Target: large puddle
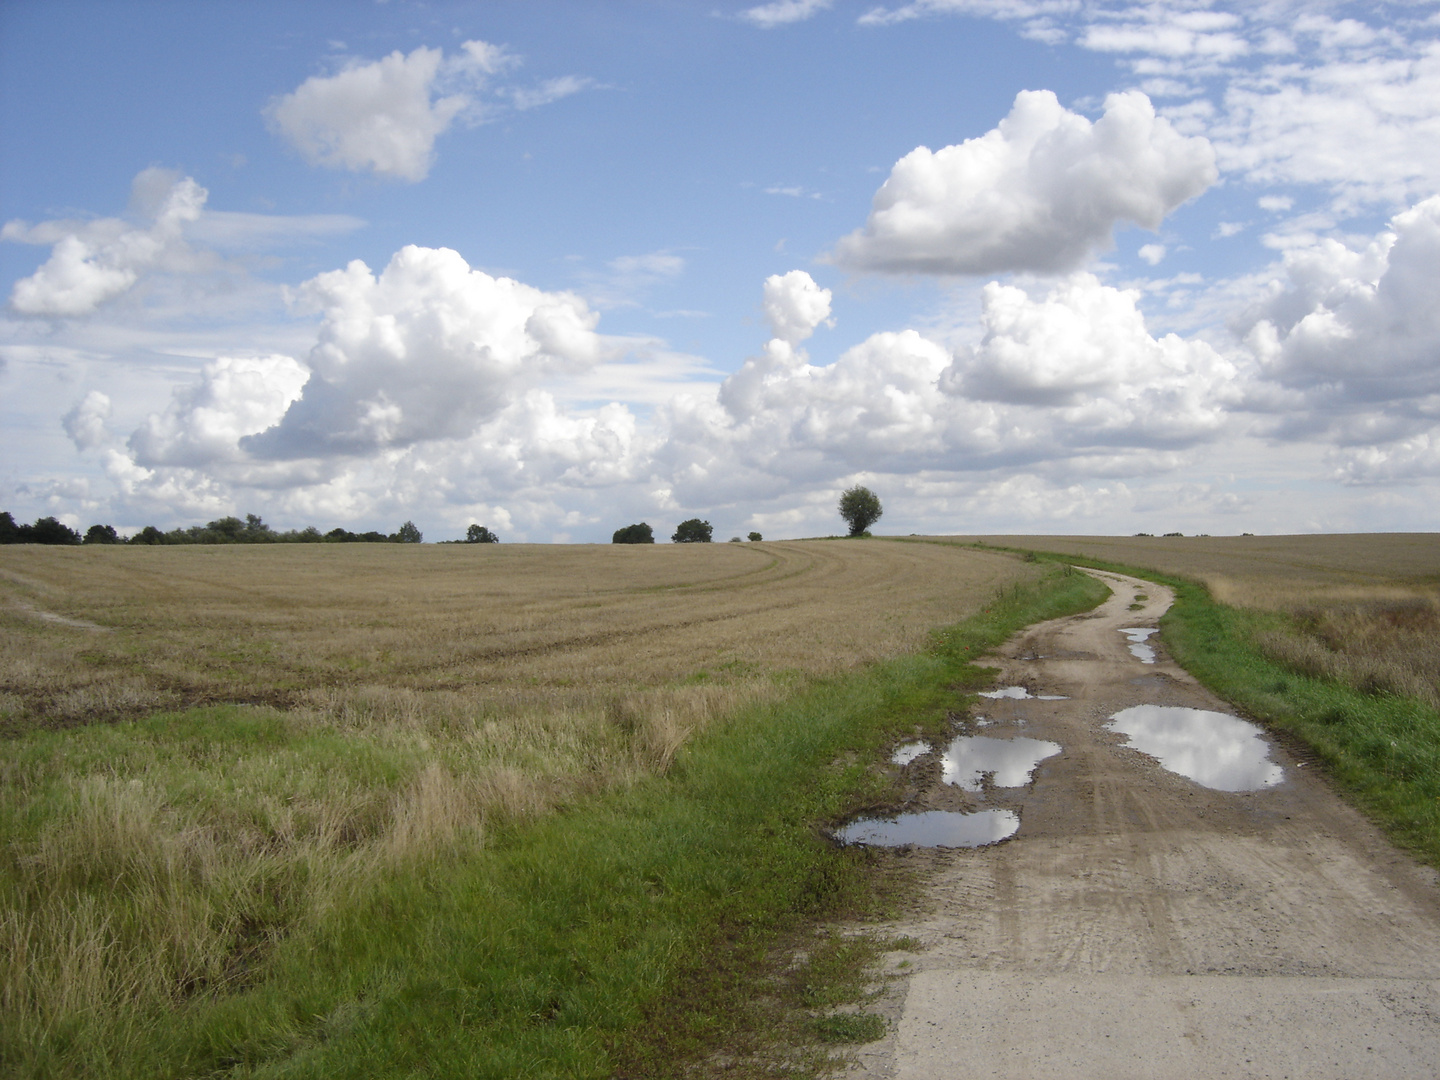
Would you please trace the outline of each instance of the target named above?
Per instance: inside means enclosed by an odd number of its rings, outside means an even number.
[[[1140,704],[1115,714],[1105,726],[1130,738],[1126,745],[1157,758],[1165,768],[1213,789],[1228,791],[1251,791],[1279,784],[1283,778],[1283,768],[1268,758],[1269,748],[1259,727],[1225,713],[1194,709]]]
[[[980,692],[978,696],[991,699],[1040,700],[1066,700],[1064,695],[1054,695],[1032,694],[1027,688],[1020,686],[1011,686],[997,690]]]
[[[967,791],[981,792],[985,775],[991,775],[993,786],[1011,788],[1027,786],[1040,762],[1061,752],[1061,746],[1053,742],[1021,737],[1010,739],[1001,739],[982,736],[960,736],[953,740],[942,757],[942,779]]]
[[[835,834],[840,843],[892,847],[907,846],[974,848],[996,843],[1013,835],[1019,828],[1019,817],[1015,812],[1007,810],[986,810],[973,813],[965,813],[936,810],[902,815],[895,819],[860,819],[849,824]]]
[[[1155,664],[1155,655],[1154,648],[1146,643],[1150,637],[1159,632],[1154,628],[1128,628],[1118,631],[1128,636],[1130,653],[1145,664]]]

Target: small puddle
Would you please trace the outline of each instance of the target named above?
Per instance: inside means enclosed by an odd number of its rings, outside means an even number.
[[[1031,694],[1027,688],[1019,686],[1011,686],[997,690],[980,692],[979,696],[991,699],[1040,700],[1067,700],[1064,695],[1041,695]]]
[[[927,752],[929,748],[925,742],[912,742],[897,747],[893,752],[890,759],[892,763],[901,766],[906,766]]]
[[[1145,664],[1155,664],[1155,655],[1154,648],[1146,643],[1149,638],[1159,631],[1154,628],[1129,628],[1118,631],[1128,636],[1130,653]]]
[[[1251,791],[1279,784],[1283,778],[1283,768],[1268,758],[1269,747],[1259,727],[1228,714],[1196,709],[1141,704],[1112,715],[1105,727],[1130,737],[1126,745],[1157,758],[1165,768],[1213,789],[1228,791]]]
[[[996,843],[1015,834],[1019,827],[1019,816],[1010,810],[986,810],[973,813],[965,813],[938,810],[902,815],[895,819],[858,819],[834,833],[840,843],[892,847],[906,846],[975,848]]]
[[[1031,781],[1034,771],[1042,761],[1061,752],[1061,746],[1052,742],[1023,737],[1000,739],[984,736],[960,736],[953,740],[942,757],[942,780],[970,792],[981,792],[984,775],[991,774],[993,786],[1011,788],[1024,787]]]

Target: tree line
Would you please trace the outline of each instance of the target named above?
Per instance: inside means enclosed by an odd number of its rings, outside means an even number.
[[[112,525],[94,524],[83,535],[53,517],[42,517],[32,524],[17,524],[10,512],[0,512],[0,544],[38,544],[61,545],[99,544],[159,545],[382,542],[399,543],[421,543],[424,536],[412,521],[406,521],[392,534],[375,531],[356,533],[339,527],[324,533],[312,525],[300,530],[274,530],[255,514],[247,514],[244,520],[233,516],[222,517],[206,524],[163,531],[150,524],[128,539],[121,537]],[[492,539],[484,542],[494,542],[494,534],[482,529]]]

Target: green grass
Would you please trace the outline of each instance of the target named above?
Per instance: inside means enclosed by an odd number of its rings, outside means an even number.
[[[965,690],[986,684],[990,674],[968,662],[1030,622],[1088,609],[1105,594],[1091,578],[1058,570],[1036,586],[1008,591],[971,620],[936,635],[933,649],[800,689],[783,703],[750,708],[684,748],[667,776],[583,800],[536,823],[490,830],[483,845],[459,839],[428,860],[376,865],[360,889],[338,893],[280,933],[236,918],[236,954],[225,959],[225,979],[188,986],[164,1002],[140,1002],[116,1015],[48,1013],[38,1026],[10,1023],[17,1001],[0,1002],[0,1071],[8,1076],[447,1077],[587,1077],[668,1075],[764,1021],[753,987],[782,938],[822,918],[875,909],[885,897],[871,854],[833,848],[819,827],[888,796],[890,780],[872,765],[887,742],[918,727],[938,730]],[[350,774],[407,773],[380,750],[326,740],[267,710],[207,710],[98,729],[40,733],[8,743],[6,769],[64,752],[116,785],[164,775],[157,758],[189,755],[207,783],[175,784],[161,796],[167,812],[191,800],[224,800],[245,782],[244,762],[257,754],[304,771],[333,756],[336,783]],[[272,918],[309,871],[297,864],[279,879],[248,882],[252,911]],[[43,833],[47,819],[68,813],[58,788],[26,809],[9,840]],[[123,875],[102,881],[81,865],[71,898],[127,888]],[[21,846],[11,843],[5,888],[14,890]],[[815,985],[844,983],[833,971]]]
[[[1151,570],[1080,557],[1036,552],[1038,558],[1117,572],[1168,585],[1175,591],[1176,602],[1160,622],[1162,640],[1173,657],[1203,684],[1251,718],[1309,748],[1347,797],[1387,831],[1392,840],[1433,866],[1440,867],[1440,713],[1417,698],[1385,693],[1372,693],[1335,680],[1307,675],[1265,655],[1257,640],[1267,632],[1294,629],[1289,617],[1281,613],[1231,607],[1217,603],[1202,584]]]

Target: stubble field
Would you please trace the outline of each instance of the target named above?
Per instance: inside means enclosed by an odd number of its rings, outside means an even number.
[[[248,986],[270,949],[381,879],[480,843],[494,830],[666,770],[686,740],[742,707],[790,695],[813,680],[923,647],[933,629],[973,614],[1004,589],[1036,579],[1039,570],[1012,557],[941,546],[827,542],[697,546],[609,547],[375,545],[117,549],[16,547],[0,550],[0,840],[0,942],[4,955],[0,1003],[9,1054],[69,1060],[76,1037],[108,1048],[139,1040],[154,1011]]]

